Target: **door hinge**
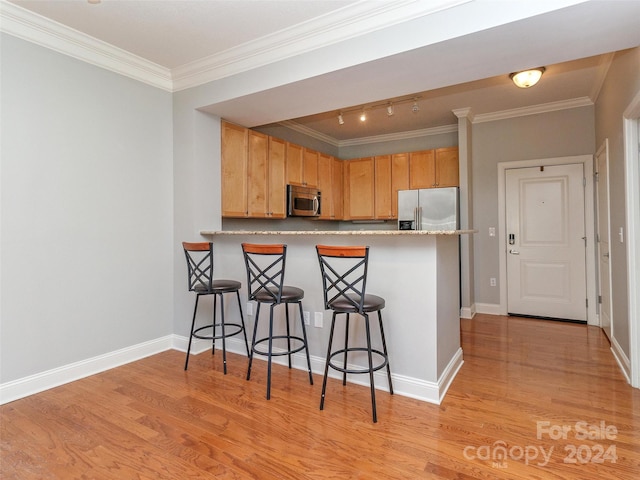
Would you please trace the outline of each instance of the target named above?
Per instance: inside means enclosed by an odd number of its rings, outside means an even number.
[[[588,299],[589,298],[585,299],[586,308],[588,308]]]
[[[598,303],[601,304],[602,302],[602,297],[600,294],[598,297]]]
[[[586,177],[583,177],[583,186],[586,187]]]

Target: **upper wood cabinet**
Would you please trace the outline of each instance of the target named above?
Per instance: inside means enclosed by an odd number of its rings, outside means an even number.
[[[415,152],[410,153],[409,160],[409,176],[411,189],[459,186],[458,147],[448,147],[431,150]]]
[[[226,122],[222,122],[221,128],[221,202],[222,216],[233,217],[243,217],[247,216],[248,154],[248,129]]]
[[[392,162],[391,155],[374,156],[375,174],[375,201],[374,205],[375,211],[374,217],[377,219],[388,219],[393,217],[392,204]]]
[[[375,213],[374,207],[375,203],[375,178],[374,157],[372,157],[344,161],[344,220],[374,219]]]
[[[327,220],[341,220],[343,216],[343,161],[326,154],[319,153],[318,158],[318,185],[322,198],[320,219]]]
[[[285,200],[286,194],[285,162],[286,142],[261,133],[223,122],[222,129],[222,217],[278,218],[286,218]]]
[[[313,186],[318,186],[318,164],[319,152],[291,143],[287,143],[286,171],[287,183],[291,184]]]
[[[448,147],[446,148],[439,148],[435,150],[436,182],[436,187],[446,187],[459,186],[459,154],[458,147]]]
[[[392,173],[391,184],[392,218],[398,218],[398,191],[409,189],[409,180],[410,176],[409,171],[409,153],[400,153],[398,154],[393,154],[391,158],[391,169]]]

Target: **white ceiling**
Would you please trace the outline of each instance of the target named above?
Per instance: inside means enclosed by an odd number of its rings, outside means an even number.
[[[95,6],[86,0],[10,0],[17,5],[158,65],[176,79],[209,64],[209,70],[219,72],[209,80],[233,75],[230,65],[243,64],[245,72],[263,65],[273,52],[288,49],[292,58],[320,48],[309,42],[330,32],[341,33],[335,44],[353,45],[355,40],[390,27],[406,34],[405,44],[421,47],[398,52],[366,52],[370,59],[251,94],[212,103],[206,110],[249,127],[289,119],[337,144],[351,139],[446,126],[458,122],[452,110],[470,107],[475,115],[489,115],[495,112],[529,109],[535,105],[551,105],[549,109],[594,102],[613,51],[640,45],[640,0],[600,1],[554,0],[516,3],[503,0],[200,0],[104,0]],[[507,77],[511,70],[543,64],[547,69],[540,83],[529,90],[516,89]],[[415,97],[420,108],[417,113],[411,112],[412,101],[396,105],[394,115],[388,118],[385,107],[369,109],[389,99]],[[435,19],[433,31],[419,30],[425,38],[417,38],[411,26],[427,17]],[[515,9],[514,4],[525,11],[518,21],[500,20],[501,12]],[[368,122],[358,122],[355,109],[368,108]],[[345,125],[338,125],[337,112],[344,109]]]

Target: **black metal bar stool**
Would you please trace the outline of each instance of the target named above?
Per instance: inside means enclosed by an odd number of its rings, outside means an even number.
[[[196,293],[196,297],[190,335],[184,369],[188,368],[189,357],[193,338],[212,340],[212,354],[215,354],[215,340],[221,339],[222,343],[224,375],[227,373],[226,346],[225,338],[243,333],[247,355],[249,355],[248,343],[239,292],[242,283],[234,280],[220,279],[214,279],[213,272],[214,265],[213,258],[213,244],[209,242],[182,242],[188,268],[188,290]],[[209,324],[195,328],[196,318],[199,300],[201,295],[214,295],[213,321]],[[226,323],[224,315],[224,293],[236,293],[241,323]],[[217,298],[220,297],[220,322],[216,323]],[[211,334],[200,333],[211,328]],[[217,336],[216,329],[219,325],[221,333]]]
[[[346,385],[347,374],[369,374],[371,395],[373,423],[377,422],[374,377],[374,372],[386,367],[390,394],[393,394],[392,382],[381,312],[385,305],[385,300],[378,296],[366,293],[369,246],[331,246],[317,245],[316,248],[322,276],[325,308],[333,311],[320,405],[320,410],[324,409],[325,394],[329,367],[343,373],[343,385]],[[349,322],[351,313],[359,314],[365,319],[366,347],[349,347]],[[346,314],[344,348],[332,352],[333,338],[337,314]],[[371,347],[371,336],[368,312],[378,312],[378,317],[383,351]],[[348,353],[358,351],[367,353],[368,366],[362,368],[348,367]],[[338,364],[334,357],[343,355],[342,364]],[[374,355],[380,360],[374,365],[373,359]]]
[[[250,377],[253,357],[254,353],[267,356],[268,360],[267,375],[267,386],[266,399],[270,399],[272,356],[288,355],[288,368],[292,368],[291,355],[305,349],[308,368],[310,384],[313,385],[311,366],[301,300],[304,296],[304,291],[300,288],[284,285],[284,281],[286,254],[286,245],[280,244],[270,244],[264,245],[243,243],[242,247],[247,273],[247,283],[249,291],[249,299],[257,302],[251,348],[247,373],[247,381]],[[262,303],[270,305],[269,332],[268,336],[256,340],[260,309]],[[286,324],[286,334],[280,335],[274,335],[274,307],[281,304],[285,304]],[[297,304],[299,309],[302,337],[291,334],[289,320],[289,304]],[[286,339],[287,349],[273,351],[273,340]],[[266,352],[257,346],[266,342],[268,346]]]

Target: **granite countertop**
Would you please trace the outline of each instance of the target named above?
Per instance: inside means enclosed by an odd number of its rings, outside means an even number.
[[[418,235],[456,235],[477,233],[477,230],[457,230],[435,231],[392,230],[356,230],[334,231],[301,230],[291,231],[284,231],[280,230],[276,231],[253,231],[231,230],[227,231],[211,230],[201,230],[200,235],[337,235],[341,236],[350,235],[374,235],[378,236],[391,235],[395,236]]]

